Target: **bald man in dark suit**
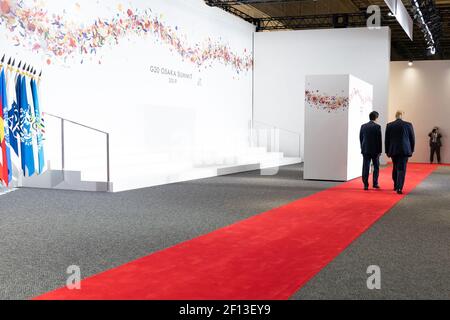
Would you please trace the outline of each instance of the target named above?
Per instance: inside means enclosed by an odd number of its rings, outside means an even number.
[[[408,159],[413,155],[415,147],[415,136],[413,126],[412,124],[403,120],[404,113],[401,111],[396,112],[396,120],[388,124],[386,129],[385,148],[387,156],[393,159],[393,169],[392,178],[394,182],[394,190],[399,194],[403,194],[403,189],[405,181]]]

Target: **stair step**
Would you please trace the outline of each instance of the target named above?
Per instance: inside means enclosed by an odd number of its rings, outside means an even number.
[[[153,163],[149,163],[139,166],[130,166],[116,167],[113,178],[115,183],[109,183],[98,181],[90,181],[82,180],[83,175],[80,171],[72,170],[63,171],[61,170],[48,170],[40,176],[27,177],[22,179],[20,187],[42,188],[62,190],[93,191],[108,191],[117,192],[160,185],[191,180],[238,173],[248,171],[266,169],[265,174],[270,174],[270,167],[275,169],[279,166],[302,162],[300,158],[285,158],[281,152],[268,152],[263,148],[253,148],[258,154],[235,157],[228,163],[193,166],[192,163],[184,162],[161,163],[157,164]],[[273,170],[275,175],[277,170]]]
[[[217,169],[217,174],[218,176],[225,175],[229,175],[238,173],[242,172],[258,170],[260,169],[260,164],[258,163],[252,163],[254,164],[237,165],[237,166],[221,168]]]
[[[107,182],[84,181],[73,182],[69,182],[65,181],[54,187],[54,189],[61,190],[72,190],[76,191],[97,192],[105,192],[109,191]]]
[[[60,170],[48,170],[39,176],[23,177],[21,183],[18,185],[21,187],[65,190],[88,191],[108,191],[108,185],[106,182],[88,181],[81,181],[81,172],[68,170],[64,171]]]

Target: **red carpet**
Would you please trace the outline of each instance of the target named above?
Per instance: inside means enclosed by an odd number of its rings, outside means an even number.
[[[363,191],[360,179],[355,180],[321,192],[186,242],[129,263],[86,279],[82,283],[82,290],[72,291],[63,288],[38,297],[37,299],[135,299],[237,300],[287,299],[337,256],[353,241],[404,197],[391,191],[391,168],[381,170],[380,185],[386,189],[381,190]],[[404,194],[411,191],[438,166],[410,164]]]

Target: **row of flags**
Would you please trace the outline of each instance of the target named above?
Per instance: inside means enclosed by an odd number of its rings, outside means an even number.
[[[3,185],[10,186],[13,181],[22,175],[27,177],[42,173],[45,165],[44,152],[44,141],[45,127],[39,104],[39,89],[42,73],[38,75],[36,69],[21,62],[15,68],[15,60],[11,62],[11,58],[6,64],[4,55],[0,62],[0,180]]]

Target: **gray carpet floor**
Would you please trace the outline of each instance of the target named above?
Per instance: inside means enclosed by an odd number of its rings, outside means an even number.
[[[69,265],[80,265],[83,278],[92,275],[228,225],[330,187],[337,184],[330,182],[308,182],[302,180],[301,165],[283,167],[276,176],[261,176],[257,171],[114,194],[30,189],[21,189],[0,197],[0,299],[27,299],[65,285],[67,276],[66,270]]]
[[[284,166],[277,176],[261,176],[257,171],[114,194],[22,189],[0,197],[0,299],[26,299],[65,285],[67,266],[80,265],[83,278],[92,275],[171,246],[336,185],[332,182],[302,181],[301,166]],[[437,171],[364,234],[292,298],[299,299],[450,298],[450,168]],[[380,265],[382,274],[382,290],[372,292],[366,288],[367,265]]]
[[[440,168],[414,190],[348,248],[298,292],[294,295],[293,300],[329,299],[450,299],[450,168]],[[380,266],[381,276],[381,290],[369,290],[366,283],[368,278],[367,268],[372,265]]]

